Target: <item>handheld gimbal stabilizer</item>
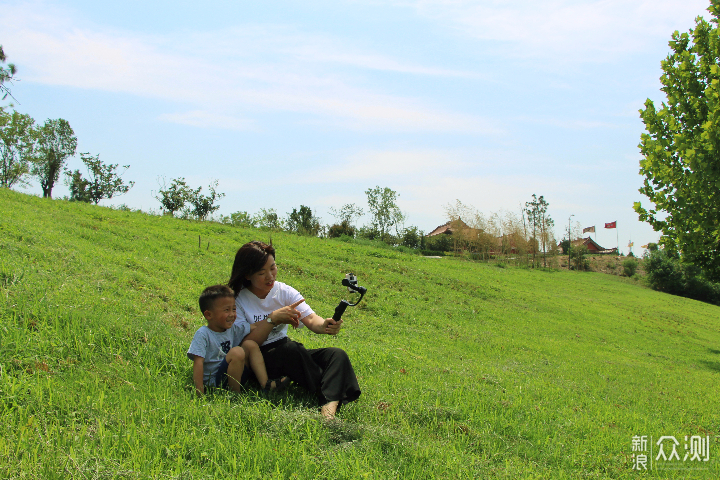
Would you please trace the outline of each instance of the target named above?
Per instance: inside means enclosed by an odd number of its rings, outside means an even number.
[[[352,273],[348,273],[342,283],[342,285],[347,287],[350,293],[356,292],[360,294],[360,298],[355,303],[351,303],[343,299],[336,308],[333,316],[333,320],[338,321],[340,320],[345,311],[348,306],[355,306],[359,304],[368,289],[357,285],[357,277]]]

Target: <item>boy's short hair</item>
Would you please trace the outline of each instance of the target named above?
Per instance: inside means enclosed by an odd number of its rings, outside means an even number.
[[[214,303],[218,298],[235,297],[233,290],[226,285],[218,284],[205,288],[199,298],[199,305],[201,313],[211,309]]]

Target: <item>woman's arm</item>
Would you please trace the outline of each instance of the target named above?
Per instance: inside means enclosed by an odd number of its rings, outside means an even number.
[[[267,339],[270,333],[274,327],[274,325],[267,322],[267,320],[263,320],[265,321],[260,321],[250,324],[250,333],[244,338],[255,341],[258,345],[262,345]]]
[[[340,331],[343,320],[336,321],[331,318],[324,319],[316,314],[313,313],[305,317],[301,320],[312,332],[319,334],[324,334],[335,335]]]
[[[296,328],[298,327],[300,314],[295,307],[304,302],[304,298],[290,305],[271,312],[268,318],[272,319],[272,323],[268,322],[267,319],[250,324],[251,332],[245,338],[255,341],[258,345],[262,345],[267,339],[274,326],[281,324],[288,324]]]

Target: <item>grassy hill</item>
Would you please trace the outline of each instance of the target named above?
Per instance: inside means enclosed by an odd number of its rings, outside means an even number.
[[[288,395],[266,398],[253,389],[241,396],[221,393],[198,400],[191,393],[191,364],[185,353],[194,332],[204,322],[195,302],[204,286],[227,281],[236,249],[251,239],[267,240],[271,233],[32,197],[0,188],[0,478],[637,478],[632,466],[632,436],[676,436],[682,459],[684,436],[711,437],[709,462],[656,462],[650,476],[661,478],[715,478],[720,476],[720,412],[716,395],[720,376],[720,307],[647,290],[626,279],[602,274],[502,268],[447,258],[433,259],[350,243],[274,233],[280,280],[297,287],[317,313],[329,317],[344,291],[339,282],[347,271],[354,271],[369,292],[360,307],[347,310],[343,332],[336,338],[297,331],[290,335],[310,347],[337,345],[350,353],[363,393],[360,400],[341,410],[339,423],[323,422],[308,397],[292,387]]]

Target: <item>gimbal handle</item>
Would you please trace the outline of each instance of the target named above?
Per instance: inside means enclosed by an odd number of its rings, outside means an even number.
[[[342,300],[336,308],[332,318],[336,321],[340,321],[346,309],[350,304],[347,300]]]

